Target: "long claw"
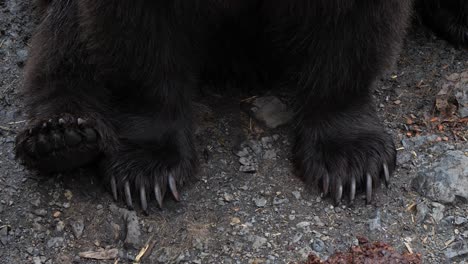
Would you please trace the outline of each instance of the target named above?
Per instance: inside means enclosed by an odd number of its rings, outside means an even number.
[[[163,203],[163,196],[161,192],[161,190],[159,186],[160,185],[156,183],[154,187],[154,189],[155,197],[157,201],[160,208],[162,209]]]
[[[130,185],[128,181],[126,181],[124,186],[124,190],[126,201],[127,207],[128,205],[129,209],[133,209],[132,197],[131,196]]]
[[[367,172],[366,179],[366,200],[367,204],[369,204],[371,203],[372,195],[372,178],[370,174],[368,173]]]
[[[77,119],[77,124],[80,125],[82,125],[86,123],[86,121],[84,119],[80,118]]]
[[[146,186],[142,185],[140,187],[140,199],[142,210],[145,212],[147,212],[148,205],[147,204],[147,200],[145,187]]]
[[[174,177],[171,175],[169,175],[169,180],[168,178],[169,183],[169,187],[176,201],[180,201],[180,197],[179,193],[177,189],[176,183]]]
[[[111,179],[111,189],[113,196],[113,197],[116,202],[118,198],[117,189],[116,180],[114,176],[112,176]]]
[[[387,163],[384,163],[383,166],[385,180],[385,184],[388,189],[390,178],[389,180],[390,176],[389,171]]]
[[[352,175],[350,186],[350,201],[351,205],[353,203],[355,199],[356,189],[356,178],[353,176]]]
[[[328,193],[329,189],[329,177],[327,173],[323,178],[323,183],[321,184],[323,184],[322,188],[323,194],[325,197]]]
[[[339,178],[337,184],[338,186],[336,190],[335,199],[335,204],[338,205],[340,204],[342,197],[343,191],[343,187],[341,182],[341,178],[340,180]]]

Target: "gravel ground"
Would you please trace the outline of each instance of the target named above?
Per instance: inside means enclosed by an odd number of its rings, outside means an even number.
[[[398,168],[388,189],[382,188],[377,192],[374,204],[365,206],[365,198],[361,195],[354,206],[333,206],[330,200],[304,188],[302,183],[294,177],[290,159],[291,136],[288,125],[272,129],[254,121],[239,107],[246,97],[222,97],[213,93],[199,99],[200,121],[196,134],[201,162],[199,181],[184,189],[180,204],[168,199],[164,210],[159,210],[154,202],[149,216],[126,210],[121,203],[115,204],[92,172],[84,169],[71,174],[40,177],[27,171],[15,161],[13,151],[16,132],[24,125],[19,88],[21,84],[21,72],[28,55],[27,43],[34,27],[29,1],[7,0],[0,2],[0,263],[187,263],[285,263],[303,261],[311,251],[324,258],[358,243],[357,236],[366,236],[372,241],[384,241],[402,252],[410,251],[422,254],[424,263],[466,263],[468,256],[468,145],[467,120],[461,118],[468,110],[468,52],[454,48],[416,25],[410,32],[397,63],[377,84],[375,95],[378,110],[398,145]],[[271,94],[288,105],[288,93],[278,91]],[[143,258],[137,254],[148,246]]]

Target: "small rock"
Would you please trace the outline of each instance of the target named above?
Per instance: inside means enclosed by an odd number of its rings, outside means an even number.
[[[464,201],[468,201],[468,157],[462,151],[456,150],[451,150],[441,154],[440,158],[430,166],[423,166],[417,176],[412,181],[412,186],[423,195],[437,202],[450,204],[457,200]]]
[[[5,226],[4,225],[1,229],[0,227],[0,240],[1,244],[6,245],[7,245],[8,241],[8,231],[9,227]]]
[[[253,241],[253,246],[252,244],[253,249],[257,250],[258,249],[262,247],[267,243],[267,239],[263,237],[258,236],[254,236]]]
[[[119,213],[126,222],[126,234],[124,242],[124,245],[128,248],[138,249],[140,245],[141,241],[141,234],[139,222],[136,212],[121,208],[119,208],[114,204],[110,206],[110,210],[113,212]]]
[[[18,58],[18,63],[20,66],[24,65],[24,64],[27,59],[28,55],[28,51],[25,49],[19,49],[16,53],[16,54]]]
[[[285,203],[287,203],[289,200],[287,198],[283,199],[277,198],[279,197],[274,197],[273,202],[274,205],[279,205]]]
[[[264,159],[268,160],[272,160],[276,159],[276,155],[277,155],[275,150],[269,150],[265,151],[265,152],[263,156]]]
[[[449,248],[448,247],[444,253],[445,255],[448,259],[451,259],[468,255],[468,245],[465,240],[464,242],[463,240],[452,244]]]
[[[255,173],[257,170],[258,169],[256,165],[243,165],[239,167],[239,171],[241,172],[248,173]]]
[[[64,238],[62,237],[52,237],[52,238],[48,240],[47,245],[48,248],[58,248],[63,246],[64,244]]]
[[[262,198],[256,198],[254,199],[253,199],[256,206],[259,207],[264,207],[266,205],[267,201],[266,199]]]
[[[303,235],[302,233],[297,233],[293,238],[292,243],[296,243],[301,240],[301,239]]]
[[[454,220],[454,224],[457,225],[462,225],[468,222],[468,219],[463,217],[457,216],[456,216]]]
[[[307,227],[311,225],[311,222],[306,221],[302,221],[304,222],[301,222],[297,224],[296,225],[297,228],[303,228]]]
[[[65,227],[65,223],[62,221],[58,221],[56,225],[56,231],[61,232],[63,231]]]
[[[422,223],[425,219],[426,217],[429,212],[429,208],[426,204],[422,202],[423,203],[419,203],[416,208],[417,209],[416,218],[418,223]]]
[[[250,157],[241,157],[239,160],[240,164],[247,166],[252,164],[252,161]]]
[[[325,243],[321,240],[319,239],[315,239],[312,244],[312,249],[317,252],[322,252],[325,246]]]
[[[47,214],[47,210],[43,209],[35,209],[33,213],[38,216],[46,216]]]
[[[293,196],[298,200],[302,199],[301,198],[301,193],[298,191],[292,191]]]
[[[369,220],[369,227],[370,231],[380,230],[382,229],[381,222],[381,215],[380,210],[377,210],[375,218]]]
[[[326,226],[325,225],[318,216],[314,216],[314,221],[315,225],[316,225],[320,227]]]
[[[244,157],[249,155],[249,152],[247,148],[243,148],[243,149],[237,152],[236,155],[239,157]]]
[[[81,238],[82,235],[84,230],[84,223],[83,219],[79,219],[71,224],[72,231],[76,239],[77,237],[77,239]]]
[[[275,128],[285,124],[292,120],[293,116],[293,112],[287,108],[287,106],[280,101],[277,97],[271,96],[265,97],[259,97],[254,100],[251,110],[255,118],[263,123],[270,128]]]
[[[433,218],[436,222],[439,222],[443,219],[444,215],[445,206],[439,203],[433,202],[432,204],[431,202],[432,210],[432,214],[431,214]]]
[[[241,223],[241,222],[240,218],[236,217],[233,217],[231,220],[230,224],[232,225],[236,225]]]
[[[226,193],[225,192],[223,197],[226,202],[230,202],[234,200],[234,199],[233,195]]]

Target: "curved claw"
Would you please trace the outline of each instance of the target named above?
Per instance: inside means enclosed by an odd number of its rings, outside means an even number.
[[[83,125],[87,122],[82,118],[77,118],[77,124],[79,125]]]
[[[335,197],[335,204],[338,205],[340,204],[342,197],[343,191],[343,187],[341,181],[341,179],[338,179],[337,186],[338,186],[336,190]]]
[[[141,185],[140,188],[140,201],[142,209],[145,212],[147,212],[147,208],[148,208],[147,202],[146,191],[144,185]]]
[[[157,201],[160,208],[162,208],[163,204],[163,196],[160,188],[158,183],[155,183],[154,190],[155,197]]]
[[[384,163],[383,165],[385,184],[388,189],[390,178],[389,180],[390,176],[389,171],[387,163]]]
[[[176,183],[174,177],[171,175],[169,175],[168,181],[169,183],[169,187],[176,201],[180,201],[180,197],[179,193],[177,189]]]
[[[351,205],[353,203],[355,199],[356,189],[356,178],[353,176],[352,175],[350,186],[350,201]]]
[[[367,204],[369,204],[371,203],[372,195],[372,178],[369,172],[368,174],[367,172],[366,177],[366,200]]]
[[[329,185],[330,179],[329,181],[329,176],[327,173],[323,178],[323,180],[322,185],[323,183],[322,190],[323,194],[325,197],[328,193],[329,189]]]
[[[126,202],[127,206],[131,209],[133,209],[133,205],[131,196],[130,185],[128,181],[126,181],[124,185],[124,190]]]
[[[112,176],[111,179],[110,184],[111,182],[111,189],[113,196],[113,197],[116,202],[118,198],[117,189],[116,180],[114,176]]]

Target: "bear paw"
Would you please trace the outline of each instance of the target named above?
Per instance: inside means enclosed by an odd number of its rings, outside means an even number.
[[[21,160],[22,163],[29,168],[38,170],[44,172],[59,172],[72,170],[83,166],[96,160],[100,153],[98,146],[99,134],[93,125],[93,121],[85,118],[75,117],[68,115],[62,115],[38,123],[22,131],[16,136],[16,158]]]
[[[104,159],[101,165],[105,178],[105,183],[112,194],[115,201],[122,199],[130,210],[134,208],[133,196],[136,194],[140,202],[141,208],[145,214],[148,214],[148,201],[152,198],[156,200],[160,208],[162,208],[165,195],[169,192],[176,201],[180,201],[180,194],[179,189],[185,183],[193,177],[196,166],[195,158],[187,159],[176,157],[172,157],[167,151],[153,151],[142,148],[131,148],[123,147],[114,154]]]
[[[372,202],[373,189],[379,187],[382,181],[388,186],[390,177],[395,168],[396,160],[396,151],[392,138],[383,129],[374,127],[368,123],[364,122],[358,127],[348,124],[342,124],[333,128],[316,126],[312,128],[303,128],[301,133],[299,133],[294,151],[296,165],[300,176],[308,186],[315,187],[322,191],[324,195],[332,196],[336,204],[341,203],[343,197],[348,197],[350,204],[354,202],[357,192],[365,192],[367,204]]]

